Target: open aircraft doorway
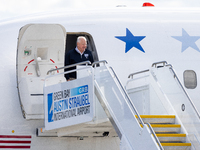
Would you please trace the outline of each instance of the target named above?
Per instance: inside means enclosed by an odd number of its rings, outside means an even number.
[[[87,40],[87,49],[91,51],[94,59],[94,61],[99,61],[97,52],[94,41],[92,37],[89,33],[83,32],[67,32],[66,45],[66,47],[65,54],[72,49],[74,49],[76,46],[77,38],[80,36],[84,36]]]

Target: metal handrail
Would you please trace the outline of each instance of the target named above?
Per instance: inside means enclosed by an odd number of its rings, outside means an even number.
[[[63,69],[65,69],[73,67],[80,65],[86,64],[87,66],[88,64],[91,65],[91,62],[89,61],[85,61],[83,62],[82,62],[70,65],[58,68],[49,70],[47,73],[47,75],[51,72]]]
[[[97,64],[104,63],[104,66],[106,62],[106,64],[109,63],[105,60],[102,60],[100,61],[93,62],[92,67],[96,66]]]
[[[161,150],[164,150],[162,146],[155,133],[151,125],[149,124],[151,123],[144,123],[148,125],[150,130],[151,130],[151,132],[154,136],[155,139],[159,146]]]
[[[41,75],[39,66],[38,61],[35,53],[34,58],[34,59],[36,63],[34,64],[36,64],[35,67],[37,76],[40,77],[40,75]]]
[[[128,77],[128,78],[132,77],[132,79],[134,75],[142,73],[147,72],[150,70],[148,69],[146,70],[141,71],[134,73],[130,74]],[[161,62],[156,62],[152,64],[152,68],[155,64],[155,68],[157,64],[163,63],[163,66],[165,66],[170,65],[165,61],[159,61]],[[165,64],[166,64],[167,65],[165,65]]]
[[[165,66],[165,64],[169,64],[165,61],[159,61],[161,62],[156,62],[152,64],[152,68],[155,64],[155,68],[157,64],[163,63],[163,66]]]
[[[141,71],[134,73],[130,74],[128,77],[128,78],[132,77],[132,80],[134,75],[142,73],[147,72],[150,70],[148,69],[146,70]]]
[[[46,79],[50,78],[61,75],[67,74],[78,71],[86,69],[86,67],[92,69],[92,66],[85,66],[84,68],[80,68],[67,71],[55,74],[56,75],[50,75],[45,77],[44,87],[45,85],[46,87],[46,82],[45,84],[46,80]]]
[[[186,96],[190,102],[192,106],[197,114],[197,115],[199,118],[200,120],[200,113],[199,113],[191,99],[182,85],[178,77],[173,69],[171,65],[168,66],[170,66],[169,69],[171,69],[172,73],[174,74],[174,78],[176,78],[179,84],[184,92]]]
[[[125,94],[125,95],[127,98],[129,102],[134,110],[134,111],[136,114],[139,120],[142,125],[142,127],[144,127],[144,123],[141,118],[134,105],[130,99],[127,93],[121,83],[115,72],[111,66],[110,68],[114,74],[114,75],[116,78],[122,89]]]

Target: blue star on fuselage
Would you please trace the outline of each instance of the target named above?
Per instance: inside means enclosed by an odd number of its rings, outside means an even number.
[[[198,51],[199,53],[200,51],[195,42],[199,39],[200,39],[200,36],[190,36],[183,28],[182,30],[182,36],[172,36],[173,38],[181,42],[182,42],[182,48],[181,52],[183,52],[189,47],[190,47]]]
[[[139,42],[145,38],[145,36],[134,36],[127,28],[126,31],[126,36],[116,36],[114,37],[120,40],[121,40],[126,43],[125,53],[126,53],[133,47],[134,47],[145,53],[145,52]]]

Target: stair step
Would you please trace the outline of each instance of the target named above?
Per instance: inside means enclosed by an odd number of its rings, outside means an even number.
[[[175,115],[140,115],[140,116],[142,119],[144,123],[171,123],[171,124],[175,123]]]
[[[190,150],[191,148],[191,143],[161,143],[162,147],[163,145],[164,150]]]
[[[168,143],[175,142],[177,143],[178,141],[180,143],[181,142],[185,142],[186,140],[186,134],[156,134],[156,135],[161,143],[166,142],[164,143],[170,142]]]
[[[181,125],[177,124],[151,124],[152,128],[153,128],[155,133],[179,133],[180,131],[180,129]]]
[[[191,150],[191,143],[185,143],[186,141],[186,134],[182,134],[180,133],[181,129],[181,125],[179,124],[175,124],[175,115],[140,115],[144,123],[150,123],[160,142],[164,149],[165,150]],[[137,119],[137,116],[136,117]]]

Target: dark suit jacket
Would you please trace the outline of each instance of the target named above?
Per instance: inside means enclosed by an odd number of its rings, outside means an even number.
[[[70,50],[65,56],[65,66],[81,62],[86,61],[90,61],[92,63],[94,62],[92,54],[90,50],[86,49],[82,55],[79,53],[74,49]],[[68,80],[70,78],[76,78],[76,72],[71,72],[73,73],[65,74],[66,79]],[[70,71],[68,70],[76,69],[76,67],[73,67],[65,69],[65,71]]]

